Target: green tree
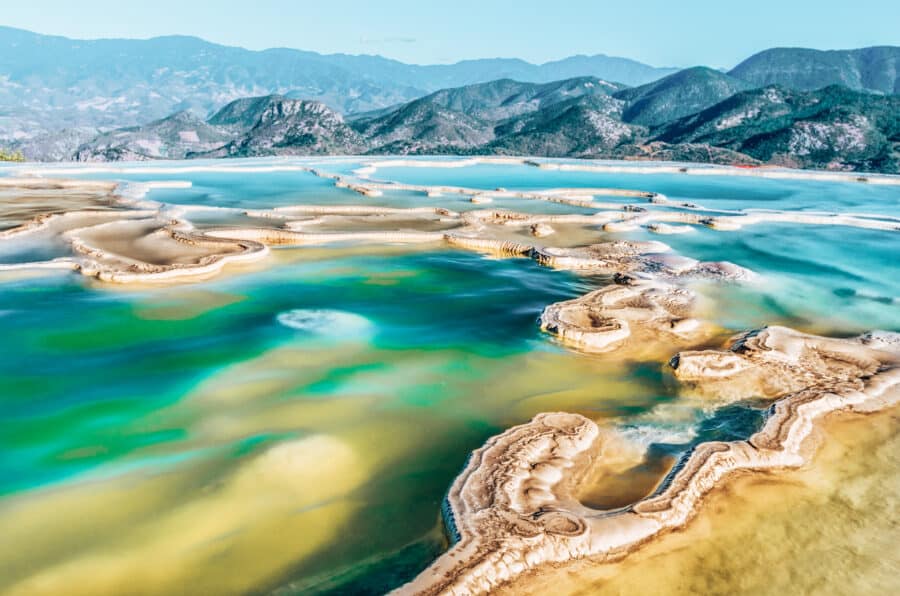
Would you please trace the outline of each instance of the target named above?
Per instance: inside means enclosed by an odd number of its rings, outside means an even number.
[[[6,161],[7,162],[24,162],[25,158],[21,151],[11,151],[0,149],[0,162]]]

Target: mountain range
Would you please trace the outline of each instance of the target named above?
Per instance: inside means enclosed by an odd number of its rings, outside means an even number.
[[[440,91],[389,110],[346,117],[320,103],[275,95],[234,101],[205,121],[184,111],[141,127],[125,128],[98,136],[78,149],[72,158],[83,161],[334,154],[401,154],[528,155],[533,156],[675,160],[754,165],[768,163],[788,166],[900,173],[900,96],[866,93],[835,85],[814,91],[795,91],[776,85],[730,93],[730,75],[697,68],[686,75],[681,72],[639,88],[624,88],[590,76],[543,84],[516,82],[508,79]],[[683,116],[686,101],[669,100],[690,97],[692,113]]]
[[[900,101],[897,70],[900,48],[882,47],[842,51],[777,48],[759,53],[728,72],[709,68],[657,69],[621,58],[578,57],[538,66],[515,60],[482,60],[443,66],[415,66],[371,56],[321,55],[293,50],[246,51],[184,37],[81,42],[0,28],[0,43],[39,49],[17,62],[0,53],[0,123],[29,130],[2,143],[34,159],[117,160],[324,154],[485,154],[683,160],[898,172]],[[29,128],[28,110],[44,127]],[[91,98],[68,104],[67,95]],[[596,75],[595,71],[613,72],[617,78]]]
[[[172,36],[141,40],[118,39],[78,40],[40,34],[0,26],[0,138],[24,137],[49,130],[90,127],[104,129],[138,125],[187,109],[205,118],[229,101],[244,97],[274,94],[319,101],[344,114],[394,106],[440,89],[506,78],[544,83],[588,74],[630,85],[642,84],[672,73],[676,69],[656,68],[632,60],[601,55],[578,56],[538,65],[515,59],[471,60],[449,65],[411,65],[377,56],[329,55],[284,48],[255,51],[215,44],[194,37]]]

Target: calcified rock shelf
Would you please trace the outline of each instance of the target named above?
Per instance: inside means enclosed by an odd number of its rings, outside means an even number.
[[[250,209],[161,204],[144,198],[151,189],[190,187],[190,183],[176,181],[125,184],[40,177],[79,173],[114,174],[124,170],[113,168],[59,168],[22,170],[30,177],[0,178],[0,190],[41,192],[43,203],[25,218],[15,204],[2,220],[13,224],[0,231],[0,242],[39,237],[38,241],[63,241],[73,254],[46,261],[0,265],[0,270],[42,268],[71,269],[110,283],[168,283],[210,278],[228,265],[262,260],[271,246],[301,246],[340,242],[387,243],[439,243],[500,256],[523,256],[550,267],[606,273],[636,273],[749,279],[753,274],[729,263],[701,263],[684,256],[666,254],[670,248],[662,243],[629,243],[553,246],[556,237],[568,242],[580,232],[597,229],[612,233],[644,229],[659,234],[682,234],[699,225],[728,232],[749,225],[780,223],[845,226],[888,231],[900,230],[900,219],[885,215],[713,209],[692,203],[674,202],[659,193],[613,188],[564,188],[530,192],[377,182],[371,178],[379,167],[464,167],[478,164],[535,165],[543,169],[608,172],[624,168],[608,165],[538,163],[520,159],[485,158],[459,161],[379,161],[358,169],[349,177],[306,166],[241,166],[238,171],[247,173],[303,171],[334,181],[336,187],[350,189],[365,198],[379,196],[385,191],[422,193],[431,203],[446,195],[469,195],[475,203],[504,199],[558,203],[594,211],[590,214],[529,214],[501,208],[459,212],[437,205],[433,207],[398,208],[361,205],[303,205]],[[677,168],[678,173],[756,175],[766,177],[847,181],[859,179],[836,174],[781,170],[746,171],[734,168]],[[254,225],[198,230],[190,220],[191,212],[221,211],[253,219]],[[181,168],[155,168],[156,173],[229,172],[228,166],[188,166]],[[603,196],[645,199],[645,206],[600,201]],[[670,173],[671,167],[624,167],[631,173]],[[75,192],[89,197],[74,210],[70,198]],[[865,180],[879,184],[895,184],[899,180],[883,176]]]
[[[697,345],[713,334],[710,326],[692,317],[696,295],[687,289],[664,283],[640,281],[620,276],[616,284],[605,287],[579,298],[547,306],[540,319],[542,329],[554,333],[564,341],[586,351],[599,353],[622,348],[626,342],[636,344]]]
[[[612,234],[645,231],[660,235],[686,235],[702,227],[725,232],[773,224],[847,227],[884,232],[900,232],[900,218],[879,214],[711,208],[691,202],[676,202],[657,192],[613,188],[560,188],[533,191],[408,184],[375,179],[381,167],[459,168],[482,164],[532,166],[546,170],[739,176],[892,185],[899,179],[784,170],[532,162],[524,159],[487,158],[455,161],[377,160],[347,174],[333,174],[317,167],[285,164],[240,166],[241,173],[305,171],[353,193],[359,205],[302,204],[240,208],[189,205],[149,200],[148,192],[163,188],[173,192],[191,187],[184,181],[129,183],[98,182],[63,178],[86,169],[22,170],[19,177],[0,178],[0,192],[17,197],[0,208],[0,248],[22,242],[56,248],[56,257],[0,265],[0,272],[67,269],[108,284],[179,284],[264,266],[273,249],[338,244],[415,245],[420,249],[459,249],[497,258],[529,259],[534,265],[573,272],[601,286],[577,297],[545,306],[538,323],[541,329],[575,351],[646,361],[669,361],[670,371],[684,389],[717,404],[757,400],[769,407],[762,427],[742,441],[696,443],[648,497],[610,510],[591,508],[580,501],[584,483],[608,458],[608,448],[623,441],[620,432],[573,413],[544,413],[497,436],[475,451],[447,494],[443,518],[452,547],[410,583],[397,590],[404,594],[483,594],[547,567],[576,559],[603,562],[622,558],[664,533],[684,527],[702,506],[705,497],[735,474],[800,466],[809,461],[816,444],[818,422],[833,411],[876,412],[900,402],[900,336],[877,331],[851,339],[829,339],[773,325],[732,338],[726,349],[701,349],[720,345],[724,330],[704,318],[705,300],[692,286],[700,282],[721,286],[762,283],[765,277],[728,261],[703,261],[680,254],[661,241],[623,239]],[[577,213],[537,213],[489,206],[498,202],[563,206]],[[401,207],[369,204],[386,193],[412,193],[425,206]],[[227,165],[154,168],[157,174],[234,171]],[[480,207],[464,210],[457,204],[460,197]],[[103,167],[89,172],[114,175],[121,170]]]
[[[900,399],[900,334],[870,334],[845,341],[808,335],[775,326],[748,333],[735,339],[727,351],[682,352],[671,361],[676,376],[686,383],[739,385],[743,395],[767,395],[773,400],[764,427],[745,441],[701,443],[679,462],[653,495],[625,508],[609,511],[594,510],[580,504],[577,497],[579,482],[604,456],[604,444],[611,439],[593,422],[582,416],[563,413],[540,414],[529,423],[513,428],[496,437],[475,452],[447,495],[446,523],[455,543],[447,553],[398,593],[423,594],[483,594],[543,565],[585,558],[607,561],[625,556],[659,534],[684,526],[700,508],[704,496],[736,472],[800,466],[810,458],[817,420],[835,411],[873,412],[896,404]]]

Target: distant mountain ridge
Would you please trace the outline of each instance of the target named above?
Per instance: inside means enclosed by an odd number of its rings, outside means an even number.
[[[889,45],[850,50],[816,50],[800,48],[774,48],[755,54],[731,70],[728,74],[749,83],[753,88],[775,84],[792,89],[804,91],[820,89],[832,85],[841,85],[853,90],[889,94],[900,94],[900,48]]]
[[[293,98],[319,101],[344,114],[395,106],[440,89],[506,78],[540,82],[590,75],[631,85],[649,82],[676,70],[652,67],[629,59],[604,56],[578,56],[540,65],[514,59],[471,60],[449,65],[415,66],[377,56],[329,55],[283,48],[255,51],[215,44],[194,37],[172,36],[141,40],[114,39],[74,40],[63,37],[42,35],[14,28],[0,27],[0,139],[26,138],[50,130],[84,127],[107,129],[139,125],[185,109],[205,118],[230,101],[244,97],[277,94]]]
[[[704,67],[693,67],[678,72],[651,83],[619,92],[614,96],[625,101],[627,105],[622,118],[629,123],[650,126],[658,125],[699,111],[715,104],[739,92],[750,88],[749,84],[719,71]]]

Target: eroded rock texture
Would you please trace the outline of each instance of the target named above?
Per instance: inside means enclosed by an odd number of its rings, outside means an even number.
[[[546,307],[541,316],[541,328],[558,336],[563,341],[587,352],[607,352],[618,348],[627,342],[633,344],[674,346],[695,345],[711,335],[710,326],[693,317],[697,297],[693,291],[670,284],[651,281],[637,281],[610,285],[578,298]]]
[[[404,594],[484,594],[526,572],[539,570],[541,566],[588,556],[601,561],[624,556],[660,534],[685,525],[702,505],[703,497],[738,470],[751,471],[802,465],[811,455],[816,422],[829,413],[845,410],[867,412],[882,409],[900,402],[900,335],[878,332],[850,339],[834,339],[809,335],[778,326],[745,333],[734,340],[729,349],[685,352],[672,360],[675,376],[685,382],[719,390],[724,379],[736,380],[740,389],[731,395],[735,399],[765,396],[773,401],[763,428],[743,441],[701,443],[686,454],[651,495],[625,508],[604,511],[587,508],[577,500],[578,486],[593,466],[602,465],[610,435],[584,416],[563,413],[539,414],[531,422],[509,429],[475,452],[447,495],[445,518],[455,543],[448,552],[398,592]]]

